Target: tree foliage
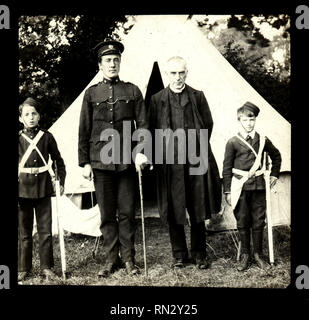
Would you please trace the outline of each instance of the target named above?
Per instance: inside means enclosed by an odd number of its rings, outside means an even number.
[[[261,96],[265,99],[285,118],[290,122],[290,46],[289,23],[289,17],[286,15],[272,16],[274,15],[260,15],[262,16],[246,15],[238,16],[232,15],[227,18],[213,22],[207,17],[198,21],[198,24],[207,37],[208,37],[221,53]],[[271,29],[281,30],[271,40],[264,36],[261,28],[264,22]],[[280,62],[274,59],[274,53],[279,50],[284,53],[284,59]],[[226,24],[225,29],[221,26]]]
[[[266,68],[263,60],[263,56],[254,55],[246,56],[244,48],[239,45],[234,46],[232,40],[225,45],[226,50],[224,54],[225,57],[231,64],[263,98],[269,103],[286,119],[290,122],[290,77],[281,78],[281,75],[283,71],[283,67],[279,64],[275,62]]]
[[[19,20],[19,82],[20,102],[30,95],[36,98],[41,104],[42,117],[40,122],[43,127],[48,128],[77,97],[94,76],[98,69],[97,60],[92,50],[98,42],[102,41],[107,37],[117,37],[113,32],[119,23],[127,21],[125,16],[21,16]]]
[[[127,17],[121,15],[117,16],[85,16],[21,16],[19,20],[19,84],[20,102],[31,95],[41,103],[41,126],[48,129],[75,99],[95,75],[98,69],[97,60],[92,50],[98,42],[103,41],[106,37],[119,38],[115,30],[123,28],[124,33],[128,33],[123,24],[127,21]],[[197,22],[207,37],[211,34],[210,40],[243,77],[280,113],[290,121],[290,78],[289,17],[285,15],[276,16],[268,15],[255,16],[251,15],[236,16],[232,15],[227,18],[225,30],[221,28],[222,22],[218,21],[211,23],[207,15]],[[278,35],[274,36],[271,41],[265,37],[261,31],[261,27],[264,22],[277,30],[284,30]],[[279,49],[285,53],[284,61],[280,63],[273,58],[273,53]]]

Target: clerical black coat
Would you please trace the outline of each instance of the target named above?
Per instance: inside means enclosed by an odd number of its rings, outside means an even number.
[[[203,92],[193,89],[187,85],[181,94],[172,93],[169,87],[164,89],[152,96],[149,109],[149,123],[154,136],[155,129],[172,129],[173,131],[178,128],[184,129],[186,133],[191,129],[196,129],[196,149],[199,154],[200,142],[200,129],[208,129],[208,168],[207,172],[201,175],[189,175],[188,170],[192,165],[186,161],[186,164],[155,164],[155,168],[157,180],[157,193],[159,213],[164,222],[169,221],[171,214],[178,224],[184,224],[186,220],[186,201],[185,190],[190,188],[192,205],[194,209],[194,214],[197,222],[200,222],[211,217],[211,214],[218,213],[221,208],[221,181],[215,159],[213,155],[209,141],[212,132],[213,122],[209,107]],[[179,152],[177,143],[174,144],[176,158]],[[186,150],[188,150],[188,138],[186,140]],[[162,159],[166,159],[166,154],[164,154]],[[165,147],[162,152],[165,153]],[[188,154],[186,154],[187,159],[188,161]]]

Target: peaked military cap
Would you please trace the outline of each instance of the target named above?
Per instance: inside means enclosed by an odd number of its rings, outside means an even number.
[[[110,39],[106,39],[105,41],[101,42],[95,46],[93,50],[95,51],[98,57],[109,54],[117,54],[122,55],[120,54],[124,51],[124,47],[122,43],[118,41]]]
[[[250,102],[246,102],[243,106],[238,109],[237,112],[244,112],[246,110],[251,111],[255,116],[256,117],[257,117],[260,111],[260,110],[257,106]]]

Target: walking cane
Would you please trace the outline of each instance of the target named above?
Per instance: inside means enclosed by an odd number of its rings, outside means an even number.
[[[268,235],[269,255],[269,259],[272,266],[274,263],[274,256],[273,235],[272,224],[271,209],[270,188],[270,172],[269,167],[268,156],[266,152],[264,152],[264,166],[263,164],[264,170],[265,187],[266,191],[266,209],[267,223]]]
[[[141,168],[142,167],[138,166],[138,171],[137,169],[139,181],[140,200],[141,212],[142,228],[143,244],[144,262],[145,276],[147,277],[148,274],[147,269],[146,250],[145,232],[144,221],[144,215],[143,200],[142,181],[142,175]]]
[[[58,175],[57,166],[55,160],[55,183],[56,203],[57,223],[59,240],[60,250],[61,261],[62,273],[63,280],[66,280],[66,258],[65,251],[64,236],[62,227],[60,221],[59,205],[60,193],[60,183]]]
[[[94,246],[92,252],[92,257],[95,258],[97,254],[98,249],[100,240],[100,236],[97,236],[95,240]],[[94,205],[93,196],[92,191],[91,194],[91,199],[92,209]]]

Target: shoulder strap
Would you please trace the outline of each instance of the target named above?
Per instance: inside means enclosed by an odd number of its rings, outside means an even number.
[[[262,154],[265,144],[265,140],[266,140],[265,136],[260,135],[260,141],[259,150],[257,154],[256,152],[252,146],[244,139],[238,135],[236,135],[236,137],[248,146],[253,152],[256,157],[255,161],[253,165],[249,171],[251,173],[253,173],[259,168],[261,160]]]
[[[238,135],[235,136],[249,147],[247,148],[250,148],[253,152],[256,157],[258,156],[258,155],[252,146],[244,139]]]
[[[260,142],[258,154],[257,153],[256,159],[253,165],[249,171],[249,173],[253,173],[259,168],[261,161],[262,154],[265,144],[265,136],[260,135]]]
[[[36,147],[36,146],[38,142],[41,138],[43,136],[44,132],[40,130],[33,140],[28,137],[23,133],[20,135],[26,140],[29,142],[29,145],[27,149],[20,162],[19,167],[23,168],[31,153]],[[45,158],[44,160],[44,164],[46,164]]]
[[[23,168],[30,155],[33,150],[36,150],[43,162],[45,166],[48,165],[48,169],[49,172],[52,178],[55,175],[50,165],[47,164],[47,163],[40,150],[38,149],[37,144],[44,133],[41,129],[33,140],[28,137],[23,133],[22,134],[22,135],[29,143],[28,149],[26,151],[20,163],[19,168]]]

